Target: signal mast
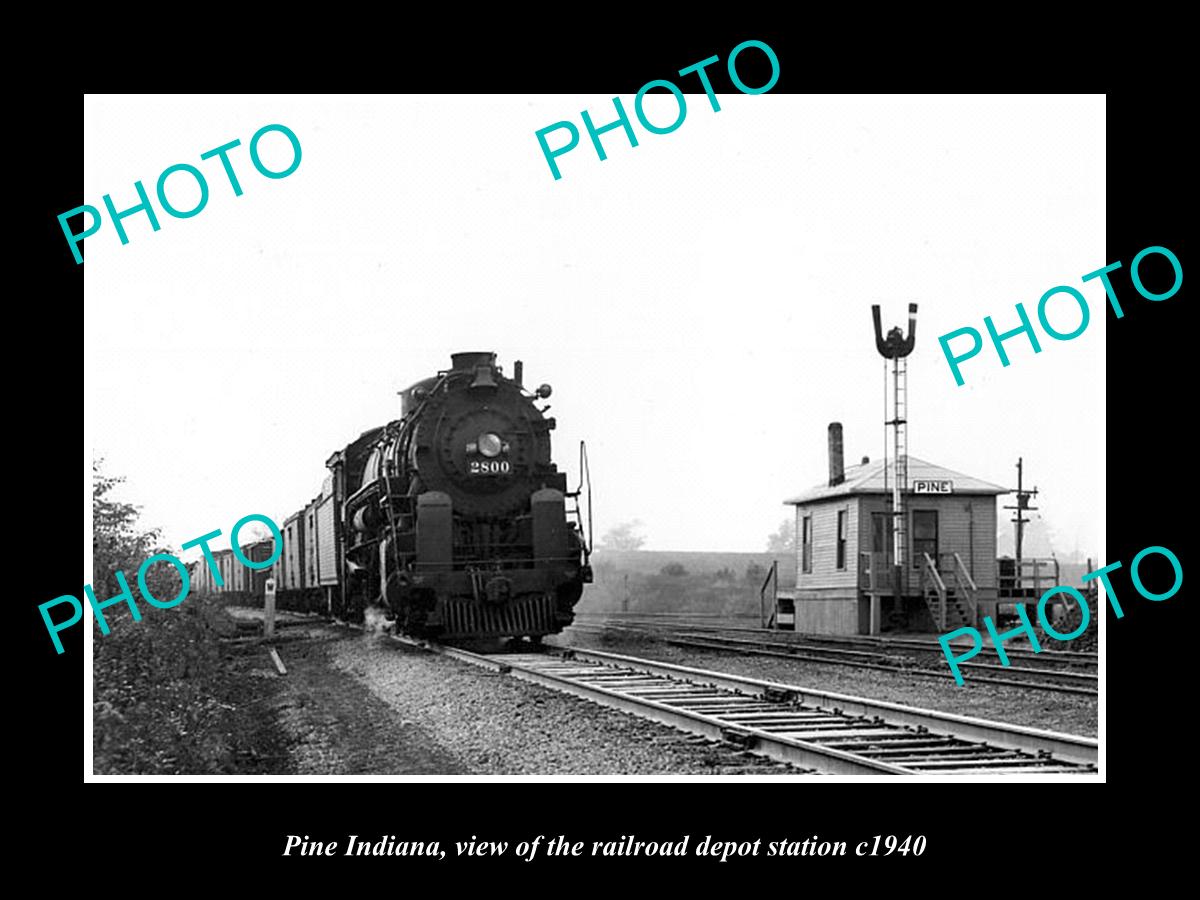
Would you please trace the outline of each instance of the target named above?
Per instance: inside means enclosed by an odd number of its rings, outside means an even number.
[[[907,543],[907,529],[903,498],[908,489],[907,414],[907,356],[914,350],[917,303],[909,303],[908,336],[904,336],[900,327],[893,327],[885,337],[882,332],[880,306],[876,303],[872,308],[877,350],[884,359],[884,413],[887,417],[888,387],[888,361],[891,361],[892,415],[884,424],[892,428],[895,475],[892,488],[894,590],[898,596],[902,591]],[[886,441],[885,437],[884,481],[886,490],[887,478]]]

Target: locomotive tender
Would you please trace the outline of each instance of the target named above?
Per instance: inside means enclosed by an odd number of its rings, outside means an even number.
[[[569,625],[584,585],[592,579],[577,492],[567,492],[566,476],[552,463],[550,434],[556,422],[535,404],[551,395],[548,384],[526,392],[519,360],[511,378],[505,376],[493,352],[454,353],[450,368],[401,392],[401,419],[368,431],[329,458],[322,494],[283,522],[283,550],[274,566],[278,603],[284,608],[318,611],[347,620],[362,620],[368,607],[381,607],[401,632],[436,638],[541,637]],[[262,585],[246,583],[242,590],[261,596]]]

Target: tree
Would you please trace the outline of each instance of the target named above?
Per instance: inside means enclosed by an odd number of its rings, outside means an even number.
[[[140,566],[150,555],[172,552],[161,543],[161,532],[157,529],[142,531],[138,521],[140,507],[110,499],[110,492],[126,479],[103,474],[103,460],[93,460],[93,561],[92,588],[99,602],[120,594],[122,590],[116,578],[116,572],[121,571],[134,594],[138,592],[137,573]],[[156,599],[169,600],[180,594],[181,578],[175,567],[165,561],[148,568],[146,575],[147,586]]]
[[[639,550],[645,542],[645,537],[638,532],[642,524],[640,520],[635,519],[629,522],[621,523],[608,530],[602,538],[600,546],[605,549],[616,550]]]
[[[665,576],[674,577],[681,577],[687,574],[686,568],[680,562],[673,562],[668,564],[661,569],[661,574]]]
[[[794,519],[785,519],[780,525],[777,531],[768,537],[767,551],[774,553],[791,553],[796,551],[796,531]]]
[[[767,570],[761,565],[752,562],[747,567],[744,577],[746,582],[757,587],[765,579]]]

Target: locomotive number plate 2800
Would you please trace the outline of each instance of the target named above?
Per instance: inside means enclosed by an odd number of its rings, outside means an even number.
[[[512,467],[508,460],[472,460],[469,464],[469,474],[474,475],[495,475],[508,473]]]

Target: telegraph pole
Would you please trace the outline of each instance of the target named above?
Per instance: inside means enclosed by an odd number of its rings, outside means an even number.
[[[1016,465],[1018,471],[1017,506],[1007,505],[1003,508],[1015,510],[1014,516],[1012,520],[1015,525],[1015,560],[1017,585],[1020,586],[1023,537],[1024,525],[1031,520],[1022,515],[1026,511],[1036,511],[1037,507],[1029,506],[1029,500],[1038,494],[1037,488],[1027,491],[1023,489],[1023,458],[1019,458]]]

